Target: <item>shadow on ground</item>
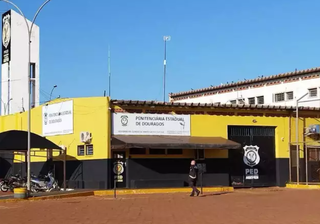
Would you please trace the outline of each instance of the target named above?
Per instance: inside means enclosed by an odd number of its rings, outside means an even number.
[[[228,194],[233,193],[234,192],[217,192],[215,193],[209,193],[201,195],[200,197],[205,197],[216,196]]]

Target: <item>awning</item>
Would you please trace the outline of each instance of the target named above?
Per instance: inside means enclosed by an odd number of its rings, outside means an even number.
[[[0,135],[0,152],[3,151],[27,151],[28,147],[28,133],[27,131],[15,130],[11,130],[9,131],[1,132]],[[60,147],[54,143],[44,137],[43,137],[31,132],[30,135],[30,140],[31,148],[35,148],[54,149],[60,149]]]
[[[234,142],[221,137],[197,137],[191,136],[193,137],[187,136],[136,136],[120,135],[112,136],[112,149],[131,148],[151,148],[182,149],[237,149],[242,146],[238,143]]]

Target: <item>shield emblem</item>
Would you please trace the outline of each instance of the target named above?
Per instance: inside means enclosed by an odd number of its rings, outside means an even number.
[[[250,145],[251,146],[245,146],[243,147],[244,151],[244,154],[243,159],[244,163],[248,166],[253,167],[259,164],[260,160],[260,157],[258,152],[259,148],[258,146],[254,146]]]
[[[3,18],[3,22],[2,39],[3,45],[6,49],[7,48],[10,42],[11,36],[11,29],[9,20],[10,16],[11,15],[8,15]]]

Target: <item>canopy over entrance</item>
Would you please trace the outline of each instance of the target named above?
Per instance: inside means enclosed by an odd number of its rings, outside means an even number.
[[[11,130],[9,131],[1,132],[0,135],[0,153],[2,154],[15,152],[19,152],[25,154],[27,153],[28,149],[28,133],[27,131],[17,130]],[[53,150],[57,150],[61,152],[63,152],[63,182],[64,190],[66,190],[66,149],[62,148],[51,141],[43,137],[31,132],[30,135],[30,148],[42,149]],[[27,160],[26,162],[25,160],[26,164],[27,166]],[[25,158],[27,159],[27,155]]]
[[[11,130],[9,131],[1,132],[0,135],[0,152],[3,151],[27,151],[28,147],[28,133],[27,131],[15,130]],[[62,149],[59,146],[47,139],[34,133],[30,133],[31,147],[32,148],[54,149]]]
[[[241,147],[239,143],[220,137],[207,137],[173,136],[134,136],[120,135],[112,136],[112,149],[131,148],[157,148],[176,149],[174,148],[183,149],[237,149]]]

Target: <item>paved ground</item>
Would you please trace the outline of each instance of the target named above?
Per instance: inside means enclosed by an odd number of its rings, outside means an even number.
[[[109,197],[88,197],[56,200],[38,201],[31,201],[0,204],[0,217],[1,223],[42,223],[51,224],[55,223],[82,224],[102,224],[106,223],[115,224],[119,223],[156,224],[160,223],[167,224],[182,224],[199,223],[204,224],[208,223],[221,224],[227,223],[240,224],[250,223],[251,224],[293,224],[297,223],[302,224],[306,223],[311,224],[316,224],[320,223],[320,190],[307,190],[263,189],[255,190],[242,190],[232,193],[217,195],[208,194],[203,197],[195,198],[191,198],[184,194],[148,195],[142,195],[122,196],[115,200]]]

